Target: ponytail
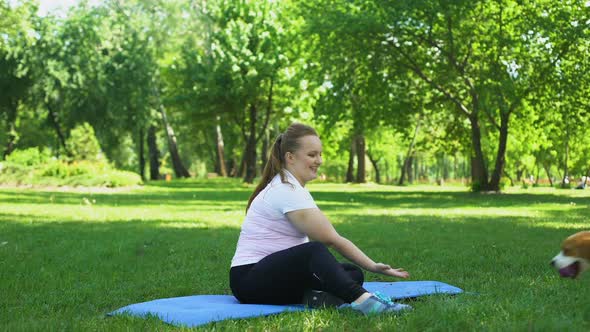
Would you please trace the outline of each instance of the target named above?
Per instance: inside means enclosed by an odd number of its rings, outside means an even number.
[[[298,140],[301,137],[310,135],[314,136],[318,136],[316,131],[312,127],[297,123],[293,123],[288,127],[286,131],[278,136],[271,148],[269,158],[265,166],[259,183],[250,197],[247,206],[246,211],[247,211],[255,198],[272,180],[277,174],[280,174],[281,182],[288,183],[284,170],[285,164],[285,152],[293,152],[300,148]]]

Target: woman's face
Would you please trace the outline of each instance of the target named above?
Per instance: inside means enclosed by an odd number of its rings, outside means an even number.
[[[318,167],[322,164],[322,143],[318,136],[308,135],[299,138],[300,148],[293,153],[289,152],[286,153],[286,157],[287,169],[298,179],[303,187],[307,182],[317,178]]]

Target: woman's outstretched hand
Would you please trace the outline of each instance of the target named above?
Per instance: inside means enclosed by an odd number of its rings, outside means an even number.
[[[397,277],[402,278],[407,278],[409,277],[409,273],[402,268],[395,269],[393,268],[389,265],[381,263],[376,263],[372,272],[383,274],[389,276]]]

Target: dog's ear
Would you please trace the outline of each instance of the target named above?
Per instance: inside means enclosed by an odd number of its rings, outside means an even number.
[[[574,256],[576,257],[583,258],[589,261],[590,261],[590,232],[580,232],[574,239],[575,243],[574,247],[575,247],[577,252],[576,252]]]

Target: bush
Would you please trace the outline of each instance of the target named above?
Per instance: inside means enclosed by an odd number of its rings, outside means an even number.
[[[81,161],[67,162],[62,160],[50,159],[44,164],[28,165],[22,165],[30,163],[26,160],[35,160],[35,158],[18,158],[18,160],[24,164],[9,162],[0,163],[0,183],[16,185],[22,185],[59,186],[66,185],[71,186],[116,187],[133,185],[137,185],[142,183],[140,176],[135,173],[113,169],[109,164],[104,161]]]
[[[82,175],[85,176],[93,176],[104,173],[110,170],[111,168],[107,163],[103,162],[80,161],[76,161],[69,163],[60,160],[56,160],[45,165],[38,172],[40,176],[53,177],[64,179],[69,177]]]
[[[98,186],[115,187],[142,184],[142,181],[139,175],[131,172],[121,171],[114,169],[104,162],[99,162],[83,161],[68,163],[61,161],[56,161],[46,165],[37,172],[39,182],[47,183],[49,178],[59,179],[58,185],[83,186]]]
[[[499,185],[499,189],[502,190],[503,190],[510,187],[512,184],[511,180],[510,179],[506,177],[502,177],[500,180]]]
[[[50,152],[46,149],[40,149],[36,147],[23,150],[15,149],[11,154],[7,156],[6,161],[8,163],[25,166],[34,166],[46,163],[47,162],[52,159]]]
[[[84,160],[91,161],[102,161],[105,159],[95,134],[93,127],[87,123],[80,124],[70,131],[70,136],[66,142],[66,147],[71,155],[71,159],[75,161],[80,161]]]
[[[137,185],[142,183],[141,179],[139,175],[128,171],[110,170],[91,177],[83,175],[73,176],[63,180],[65,185],[76,186],[101,187],[119,187]]]
[[[481,183],[477,181],[473,181],[470,185],[471,191],[474,192],[480,192],[482,188]]]
[[[33,167],[11,162],[4,162],[0,164],[0,183],[17,185],[30,183],[33,176]]]

